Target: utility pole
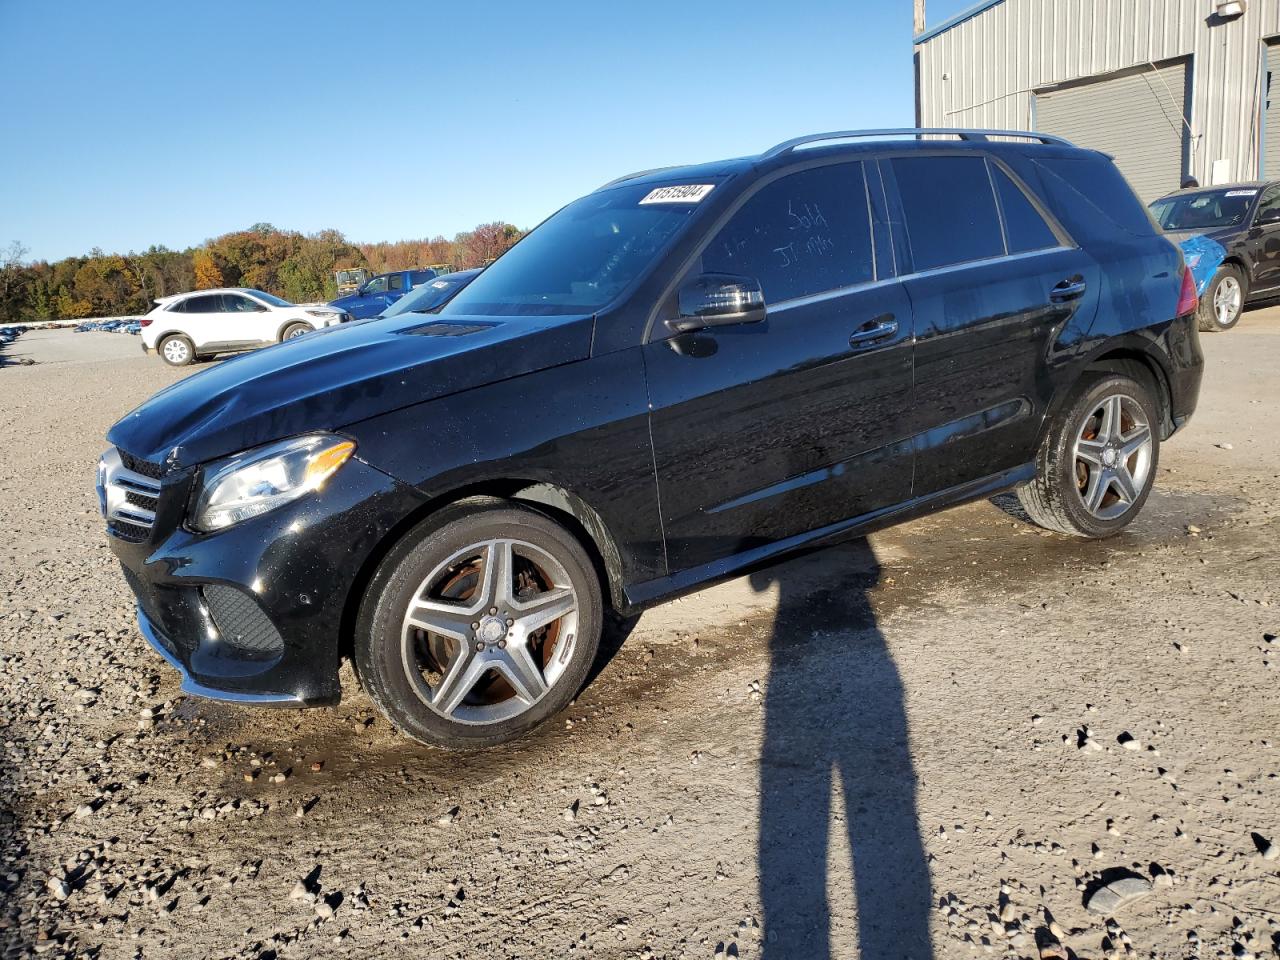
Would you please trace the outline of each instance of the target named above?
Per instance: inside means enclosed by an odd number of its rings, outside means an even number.
[[[913,37],[924,32],[926,28],[925,13],[925,0],[914,0],[914,20]]]

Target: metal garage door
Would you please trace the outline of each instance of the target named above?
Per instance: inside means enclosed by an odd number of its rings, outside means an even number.
[[[1114,156],[1118,165],[1142,200],[1149,201],[1178,188],[1183,174],[1187,140],[1186,111],[1187,64],[1182,62],[1140,72],[1125,74],[1071,86],[1037,92],[1034,103],[1035,128],[1039,131],[1060,135],[1078,145],[1101,150]]]
[[[1280,44],[1273,44],[1266,47],[1266,66],[1263,135],[1263,175],[1268,178],[1280,177]]]

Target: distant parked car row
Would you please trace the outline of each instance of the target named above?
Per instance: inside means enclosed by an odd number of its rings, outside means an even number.
[[[5,346],[14,341],[17,337],[26,332],[30,328],[21,325],[0,328],[0,346]]]
[[[124,333],[138,335],[141,331],[141,322],[136,318],[117,318],[108,320],[93,320],[80,323],[74,328],[74,332],[88,332],[92,331]]]
[[[1187,263],[1196,279],[1200,295],[1198,322],[1201,332],[1221,332],[1235,327],[1248,303],[1280,296],[1280,181],[1260,181],[1181,190],[1152,202],[1149,207],[1154,220],[1170,238],[1180,243]]]

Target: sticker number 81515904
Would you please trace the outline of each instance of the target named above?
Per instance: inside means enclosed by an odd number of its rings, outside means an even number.
[[[685,184],[657,188],[653,189],[643,198],[638,203],[642,204],[675,203],[698,203],[710,193],[714,186],[713,184]]]

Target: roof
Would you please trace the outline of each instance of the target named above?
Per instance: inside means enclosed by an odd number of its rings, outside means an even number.
[[[263,292],[253,288],[235,287],[228,288],[199,289],[157,298],[153,301],[158,303],[176,300],[186,296],[225,293],[259,294]]]
[[[1004,2],[1004,0],[979,0],[981,1],[946,20],[934,27],[928,29],[913,38],[913,43],[917,45],[923,43],[980,14],[987,10]]]

